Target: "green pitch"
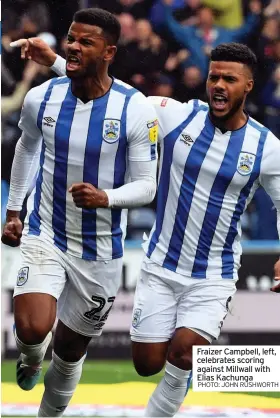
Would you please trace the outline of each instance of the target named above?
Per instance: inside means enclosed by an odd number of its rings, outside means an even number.
[[[152,382],[157,383],[161,379],[163,372],[155,376],[144,378],[138,375],[135,371],[131,361],[93,361],[87,360],[84,365],[82,377],[79,383],[104,384],[108,384],[139,381],[144,382]],[[15,383],[15,368],[16,360],[11,361],[3,361],[1,368],[1,378],[2,382],[11,382]],[[252,396],[261,396],[275,398],[280,398],[280,392],[245,392]],[[44,362],[43,367],[43,373],[41,379],[41,384],[43,381],[43,376],[47,368],[49,362]]]

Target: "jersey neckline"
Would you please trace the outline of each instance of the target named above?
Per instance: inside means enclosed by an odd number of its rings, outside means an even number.
[[[112,80],[110,87],[107,92],[103,94],[103,95],[96,98],[92,99],[85,103],[79,98],[73,94],[72,89],[72,81],[69,77],[70,90],[70,93],[73,98],[80,104],[86,106],[91,103],[96,102],[100,103],[107,100],[108,97],[115,82],[115,78],[111,76],[109,76]]]
[[[248,113],[244,110],[245,115],[247,116],[247,120],[244,125],[237,129],[233,130],[227,130],[224,132],[218,127],[215,125],[211,119],[210,114],[210,108],[207,113],[207,117],[214,128],[220,132],[221,132],[222,135],[227,135],[225,134],[231,135],[229,134],[241,132],[246,129],[247,126],[250,119],[250,117]]]

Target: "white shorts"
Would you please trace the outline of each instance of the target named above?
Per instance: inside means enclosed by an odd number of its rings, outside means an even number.
[[[57,316],[64,324],[77,333],[87,336],[99,336],[102,332],[102,328],[106,321],[120,285],[122,269],[122,258],[106,261],[91,261],[78,258],[63,252],[52,243],[43,241],[39,236],[26,236],[21,244],[21,267],[18,274],[17,281],[14,291],[14,296],[27,293],[45,293],[51,295],[57,299]]]
[[[213,338],[217,339],[229,308],[229,305],[236,291],[235,281],[224,279],[201,279],[185,277],[180,275],[179,282],[175,281],[177,274],[153,262],[146,257],[143,261],[138,281],[136,290],[132,320],[132,324],[130,332],[132,341],[150,343],[170,341],[176,329],[181,327],[193,329],[211,342]]]

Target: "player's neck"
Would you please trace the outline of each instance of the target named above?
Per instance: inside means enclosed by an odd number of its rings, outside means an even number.
[[[241,109],[233,115],[227,120],[219,120],[219,118],[215,118],[214,116],[210,114],[210,117],[214,125],[218,128],[223,132],[229,131],[233,131],[237,130],[241,128],[246,124],[248,120],[248,116],[244,111],[241,107]]]
[[[72,94],[81,100],[86,103],[87,102],[101,97],[105,95],[110,89],[113,82],[112,78],[106,73],[106,74],[99,76],[80,79],[72,79]]]

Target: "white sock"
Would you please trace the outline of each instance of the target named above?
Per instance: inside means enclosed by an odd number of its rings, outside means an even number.
[[[73,395],[82,373],[82,368],[86,355],[81,358],[78,362],[66,362],[61,360],[53,351],[52,360],[44,378],[45,389],[37,417],[57,417],[61,416],[68,405]]]
[[[17,336],[16,332],[14,332],[14,335],[17,347],[19,351],[23,354],[22,359],[23,363],[29,365],[36,365],[42,362],[43,360],[49,344],[50,342],[50,338],[49,333],[46,337],[44,341],[39,344],[35,345],[27,345],[22,342]]]
[[[187,371],[178,368],[168,362],[166,363],[165,374],[150,398],[144,414],[145,417],[173,417],[178,411],[183,402],[190,385],[192,375],[191,370]]]

